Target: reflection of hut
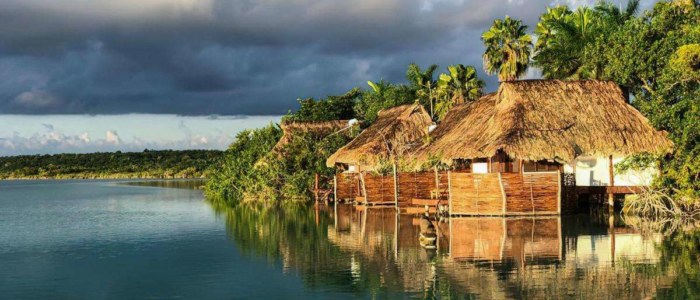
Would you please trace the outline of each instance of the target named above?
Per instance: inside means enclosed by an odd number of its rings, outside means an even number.
[[[347,170],[336,179],[336,199],[357,199],[364,204],[395,204],[396,181],[393,175],[381,175],[366,173],[366,171],[379,171],[382,167],[391,166],[391,161],[402,157],[410,148],[415,147],[423,143],[423,139],[428,133],[428,128],[432,121],[425,109],[419,104],[409,104],[395,107],[380,111],[376,122],[371,125],[345,146],[341,148],[327,159],[327,167],[337,167]]]
[[[450,257],[458,260],[481,261],[501,261],[512,260],[519,264],[523,264],[527,261],[542,262],[561,259],[563,251],[559,217],[517,218],[489,217],[472,217],[470,218],[453,218],[449,219],[451,232],[449,244]]]
[[[664,134],[655,130],[639,112],[627,103],[619,87],[612,82],[588,81],[528,80],[502,83],[497,92],[483,97],[475,102],[454,107],[440,124],[430,135],[432,143],[416,151],[419,161],[426,161],[433,155],[459,171],[451,173],[451,214],[486,215],[558,213],[567,208],[568,202],[561,203],[561,193],[571,191],[561,189],[560,184],[583,186],[579,192],[591,192],[590,186],[602,186],[601,193],[624,193],[649,183],[649,176],[638,177],[613,173],[613,164],[629,155],[644,152],[660,153],[668,150],[671,144]]]

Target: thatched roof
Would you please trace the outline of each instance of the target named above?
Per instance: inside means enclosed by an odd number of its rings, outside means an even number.
[[[673,146],[664,133],[655,130],[641,113],[626,102],[619,87],[614,82],[590,81],[527,80],[523,81],[502,82],[496,93],[489,94],[472,103],[455,106],[431,134],[431,144],[417,150],[416,154],[420,161],[426,161],[431,154],[436,156],[449,165],[453,159],[468,159],[493,156],[498,150],[503,150],[512,157],[530,160],[555,160],[568,162],[581,155],[626,155],[643,152],[661,153],[669,150]]]
[[[293,136],[298,134],[310,132],[320,137],[324,137],[343,129],[349,126],[348,120],[334,120],[330,121],[317,121],[313,122],[291,121],[285,121],[281,122],[280,127],[284,133],[273,149],[274,152],[278,152],[291,141]]]
[[[409,148],[413,146],[412,143],[422,143],[422,138],[428,134],[428,128],[432,122],[431,117],[420,104],[411,104],[391,108],[380,111],[377,121],[361,132],[358,136],[327,159],[327,166],[332,167],[337,163],[354,164],[360,164],[364,170],[372,170],[381,159],[387,159],[393,156],[400,155]]]

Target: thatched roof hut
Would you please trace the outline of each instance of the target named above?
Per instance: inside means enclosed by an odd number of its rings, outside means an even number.
[[[501,149],[512,158],[535,161],[544,160],[572,161],[575,157],[583,155],[605,156],[612,155],[626,155],[643,152],[662,153],[668,151],[673,146],[663,132],[656,131],[642,114],[627,103],[620,88],[614,82],[592,81],[525,80],[502,83],[496,93],[486,95],[474,102],[455,106],[436,129],[431,134],[431,144],[418,149],[416,154],[420,161],[426,161],[431,154],[439,157],[444,163],[451,164],[454,159],[490,158]]]
[[[361,165],[363,170],[373,170],[382,160],[401,155],[415,144],[423,142],[422,138],[428,134],[428,128],[432,122],[431,117],[420,104],[411,104],[398,106],[380,111],[377,120],[349,143],[341,148],[327,159],[327,166],[332,167],[339,163],[351,165]]]
[[[283,130],[283,135],[274,147],[272,152],[280,152],[285,146],[291,142],[293,136],[303,133],[308,133],[310,132],[320,137],[324,137],[339,131],[350,126],[349,121],[347,120],[333,120],[329,121],[316,121],[312,122],[308,121],[282,121],[279,127]]]

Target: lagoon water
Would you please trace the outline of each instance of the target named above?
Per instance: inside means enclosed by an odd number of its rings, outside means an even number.
[[[644,298],[691,299],[700,297],[700,232],[690,230],[666,235],[638,230],[604,214],[590,214],[558,217],[494,218],[455,218],[437,223],[438,236],[435,250],[424,249],[419,240],[419,216],[396,215],[393,209],[374,208],[365,210],[345,205],[317,208],[294,204],[279,208],[252,206],[229,207],[206,202],[200,190],[178,188],[180,183],[161,187],[147,183],[132,185],[109,181],[0,181],[0,299],[225,299],[272,298],[276,299],[411,298],[550,298],[639,299]]]

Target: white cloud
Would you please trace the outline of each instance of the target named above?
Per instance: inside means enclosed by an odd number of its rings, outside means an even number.
[[[120,145],[122,142],[117,132],[113,130],[110,130],[106,132],[106,136],[105,141],[106,143],[116,145]]]
[[[30,154],[77,153],[122,151],[142,151],[147,148],[155,150],[166,149],[226,149],[238,132],[246,128],[260,127],[279,120],[279,116],[259,117],[235,117],[223,116],[215,118],[205,117],[191,117],[168,115],[121,115],[117,116],[55,115],[32,116],[24,115],[0,115],[0,139],[0,156]]]
[[[58,103],[58,98],[51,94],[45,91],[39,90],[33,90],[21,93],[15,97],[14,102],[22,106],[35,108],[39,108],[46,107],[54,105]]]

